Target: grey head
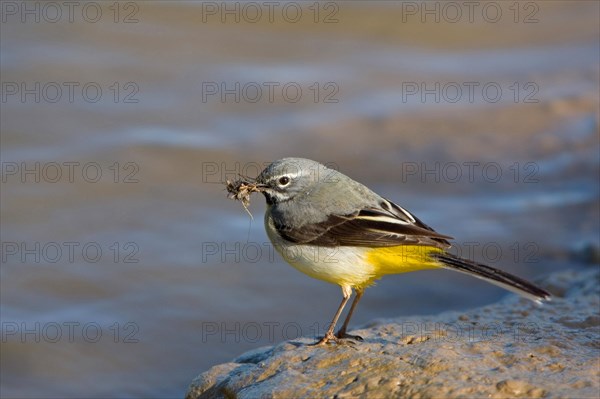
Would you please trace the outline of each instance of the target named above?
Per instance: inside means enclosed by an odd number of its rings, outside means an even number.
[[[307,195],[320,185],[318,184],[335,182],[342,174],[318,162],[312,160],[301,158],[283,158],[272,163],[263,170],[255,181],[260,185],[261,191],[270,205],[283,203],[292,199],[296,199],[300,196]]]
[[[300,158],[285,158],[274,162],[262,171],[256,181],[259,189],[265,197],[269,208],[269,214],[284,224],[297,227],[302,225],[324,221],[332,214],[343,215],[350,215],[365,207],[376,207],[382,199],[368,188],[334,169],[312,160]]]

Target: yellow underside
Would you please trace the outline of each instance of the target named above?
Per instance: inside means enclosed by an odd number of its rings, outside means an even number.
[[[368,263],[374,266],[377,278],[387,274],[396,274],[440,267],[440,263],[430,256],[434,253],[443,253],[444,250],[434,247],[411,245],[405,245],[401,246],[376,248],[368,251],[367,256]]]

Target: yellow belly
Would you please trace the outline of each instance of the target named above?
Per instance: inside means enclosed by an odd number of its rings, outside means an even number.
[[[368,250],[366,254],[368,263],[374,266],[377,275],[382,276],[388,274],[396,274],[435,268],[439,268],[441,264],[430,256],[434,253],[441,253],[444,251],[435,247],[412,245],[401,245],[403,246],[373,248]]]

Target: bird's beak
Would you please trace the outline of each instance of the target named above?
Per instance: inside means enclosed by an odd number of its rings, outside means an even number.
[[[257,182],[257,178],[247,177],[240,175],[241,179],[237,181],[242,183],[252,190],[256,192],[263,192],[271,187],[267,184]]]
[[[266,184],[263,184],[255,183],[254,186],[258,191],[264,191],[269,188],[270,188],[270,186]]]
[[[267,184],[262,183],[258,183],[255,181],[251,183],[253,186],[260,190],[261,189],[269,188],[269,185]]]

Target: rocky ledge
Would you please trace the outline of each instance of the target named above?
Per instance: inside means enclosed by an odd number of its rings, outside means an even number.
[[[317,398],[392,397],[413,398],[476,397],[503,398],[511,397],[546,398],[572,397],[583,398],[600,398],[600,269],[596,266],[586,270],[555,273],[540,283],[555,296],[552,301],[541,306],[512,295],[495,304],[461,313],[449,312],[438,315],[377,321],[351,333],[363,336],[364,341],[323,347],[308,346],[314,339],[303,338],[247,352],[231,362],[215,366],[194,379],[187,393],[186,399],[207,398]]]

